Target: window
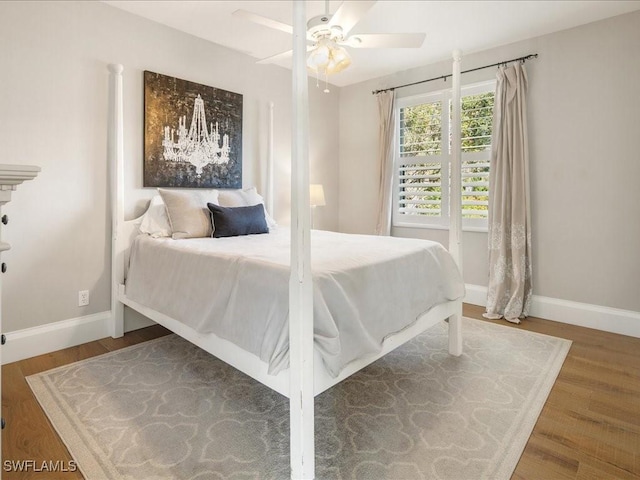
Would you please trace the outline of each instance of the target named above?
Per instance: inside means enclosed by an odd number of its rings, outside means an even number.
[[[393,226],[414,226],[447,228],[449,224],[449,167],[451,159],[451,91],[447,90],[419,96],[400,99],[397,106],[397,138]],[[489,172],[495,81],[462,88],[461,129],[462,196],[462,212],[463,228],[486,230],[487,224],[489,189]]]

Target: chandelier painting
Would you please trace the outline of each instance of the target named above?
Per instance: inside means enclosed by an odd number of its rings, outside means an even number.
[[[144,186],[220,188],[242,188],[242,95],[151,72],[145,72],[145,143]]]
[[[199,94],[195,100],[190,129],[186,129],[186,116],[179,117],[178,140],[174,142],[174,135],[176,131],[168,126],[164,126],[164,138],[162,143],[164,150],[163,156],[166,160],[174,162],[186,162],[196,167],[196,173],[199,179],[203,172],[203,167],[210,164],[228,164],[230,151],[229,142],[229,137],[226,133],[222,138],[222,146],[220,142],[219,123],[215,123],[215,132],[211,123],[211,135],[207,129],[206,115],[202,98]]]

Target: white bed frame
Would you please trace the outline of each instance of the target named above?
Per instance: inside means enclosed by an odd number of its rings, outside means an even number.
[[[262,383],[290,399],[290,414],[291,478],[296,479],[313,479],[315,467],[314,422],[314,397],[358,371],[442,320],[449,318],[449,352],[456,356],[462,353],[461,323],[462,301],[443,303],[433,308],[410,327],[386,339],[379,354],[354,361],[346,366],[337,378],[331,377],[323,366],[319,354],[313,346],[313,321],[312,284],[310,268],[310,220],[308,162],[308,100],[306,64],[306,22],[304,2],[292,2],[294,7],[294,44],[293,99],[294,106],[292,155],[291,272],[289,288],[290,334],[290,367],[276,375],[268,375],[266,363],[235,345],[212,334],[203,335],[174,319],[131,300],[126,295],[125,276],[131,242],[137,231],[138,220],[124,221],[124,148],[122,65],[109,65],[110,77],[109,145],[108,153],[111,170],[112,233],[112,319],[110,333],[114,338],[124,335],[124,305],[130,307]],[[460,163],[460,112],[460,51],[455,51],[453,57],[453,116],[454,120],[452,165],[450,251],[460,268],[462,259],[460,204],[461,200]],[[273,106],[270,103],[270,117],[266,191],[267,206],[271,207],[273,160],[272,156]]]

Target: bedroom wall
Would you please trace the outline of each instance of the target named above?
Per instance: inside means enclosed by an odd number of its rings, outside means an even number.
[[[108,77],[107,63],[124,64],[126,189],[126,216],[139,215],[155,189],[142,189],[143,107],[143,70],[150,70],[243,94],[243,185],[262,187],[266,154],[268,101],[275,102],[276,199],[274,216],[281,224],[288,224],[291,103],[291,71],[274,66],[256,65],[254,58],[179,32],[99,2],[0,2],[0,63],[2,67],[0,133],[1,163],[36,164],[43,169],[37,179],[20,187],[4,210],[11,219],[2,237],[13,246],[3,257],[10,268],[3,278],[3,333],[84,317],[110,310],[110,223],[107,182],[106,137]],[[337,230],[338,186],[338,152],[335,140],[338,134],[338,93],[325,95],[310,82],[311,127],[315,135],[310,144],[311,182],[324,184],[328,204],[316,213],[317,227]],[[90,306],[77,308],[78,290],[90,289]]]
[[[526,62],[530,89],[528,95],[532,202],[534,295],[630,311],[627,318],[634,322],[635,333],[640,330],[640,300],[638,281],[640,274],[640,191],[637,183],[640,176],[640,150],[637,144],[640,73],[640,11],[522,42],[463,56],[462,71],[537,52],[540,58]],[[377,106],[372,90],[416,81],[451,73],[451,60],[445,59],[440,63],[343,88],[340,105],[340,190],[339,229],[346,232],[373,233],[376,225],[377,153]],[[487,286],[487,233],[465,232],[464,273],[466,284]],[[448,231],[438,230],[395,228],[393,235],[425,238],[447,243]],[[401,96],[442,89],[448,84],[438,81],[396,91]],[[495,68],[463,75],[463,84],[494,78]]]

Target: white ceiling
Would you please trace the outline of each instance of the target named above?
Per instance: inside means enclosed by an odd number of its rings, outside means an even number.
[[[345,86],[400,71],[449,59],[453,49],[460,49],[466,54],[562,30],[640,9],[640,1],[427,1],[379,0],[352,29],[350,34],[379,33],[426,33],[426,40],[420,49],[350,49],[353,62],[349,68],[331,77],[330,82],[338,86]],[[106,0],[106,3],[146,18],[260,59],[268,57],[291,49],[291,35],[233,16],[235,10],[244,9],[287,24],[292,24],[292,1],[230,1]],[[307,1],[307,19],[324,13],[325,1]],[[332,14],[341,5],[342,1],[329,1],[329,9]],[[276,63],[291,69],[291,59]]]

